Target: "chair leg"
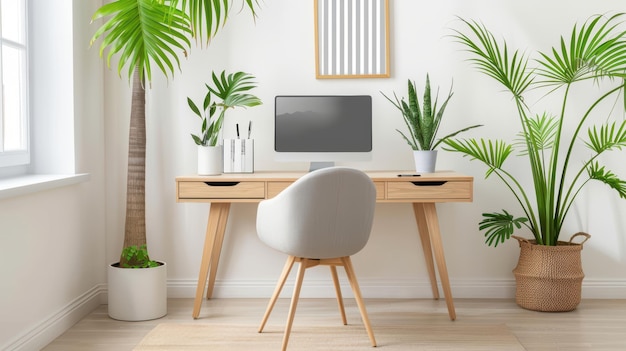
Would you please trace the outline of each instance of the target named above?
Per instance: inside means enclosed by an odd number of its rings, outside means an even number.
[[[294,256],[289,256],[285,264],[282,272],[273,294],[271,298],[259,328],[258,331],[260,333],[262,332],[267,321],[284,285],[296,259]]]
[[[296,280],[295,284],[291,303],[290,307],[286,326],[283,338],[282,351],[286,351],[292,325],[296,310],[300,292],[305,272],[308,266],[308,259],[301,259]]]
[[[365,326],[367,332],[373,347],[376,347],[376,343],[375,339],[363,300],[353,267],[351,261],[350,257],[342,257],[341,260],[343,263],[349,281],[351,286]]]
[[[332,265],[328,266],[330,268],[333,281],[335,288],[337,299],[339,310],[341,315],[342,321],[344,325],[347,325],[347,322],[343,300],[337,273],[336,266]]]

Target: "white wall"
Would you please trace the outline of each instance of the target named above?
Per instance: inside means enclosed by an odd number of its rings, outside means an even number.
[[[66,67],[54,66],[60,70],[74,71],[64,79],[73,80],[75,92],[74,100],[58,100],[59,110],[74,111],[75,147],[76,172],[91,174],[87,182],[26,195],[0,200],[0,350],[37,350],[104,301],[106,281],[104,259],[105,234],[104,177],[104,143],[102,101],[102,66],[97,50],[88,50],[90,34],[93,30],[89,23],[99,1],[75,1],[67,0],[59,1],[35,0],[32,4],[39,9],[34,36],[53,41],[56,35],[60,36],[56,42],[56,52],[66,54]],[[66,17],[52,16],[46,5],[61,8]],[[52,113],[40,103],[36,113]],[[70,82],[60,81],[56,89],[66,89]],[[48,133],[57,132],[56,127],[50,127]],[[48,95],[63,96],[48,90]],[[72,34],[76,43],[72,48]]]
[[[260,170],[305,169],[306,165],[274,163],[272,157],[272,130],[273,96],[280,94],[370,94],[374,97],[375,125],[373,162],[348,164],[365,169],[399,169],[412,167],[411,153],[394,130],[403,126],[400,117],[379,91],[404,93],[407,77],[422,82],[426,72],[445,90],[454,77],[454,95],[442,128],[452,130],[474,123],[487,124],[480,133],[493,134],[505,132],[511,137],[516,131],[511,107],[507,95],[498,96],[499,88],[471,69],[459,47],[448,36],[458,23],[456,15],[482,21],[523,49],[546,48],[555,43],[561,33],[568,33],[573,22],[583,20],[593,13],[603,13],[618,8],[616,0],[594,5],[580,1],[576,5],[557,9],[564,14],[554,19],[555,4],[539,1],[516,3],[493,1],[444,1],[434,4],[398,0],[391,3],[392,79],[318,80],[314,78],[313,10],[310,2],[274,1],[265,3],[255,24],[246,13],[235,15],[206,50],[195,49],[182,67],[183,73],[168,83],[155,82],[151,98],[149,165],[150,231],[149,237],[152,254],[168,261],[172,296],[193,296],[209,204],[174,204],[174,177],[195,172],[195,147],[188,134],[198,130],[198,123],[186,107],[185,96],[200,97],[212,70],[245,70],[257,76],[260,87],[255,91],[266,104],[249,110],[232,111],[226,120],[226,135],[233,136],[233,124],[254,120],[256,168]],[[495,196],[504,188],[495,180],[483,180],[484,169],[456,155],[443,153],[440,157],[438,169],[452,169],[475,176],[475,203],[438,205],[449,271],[455,296],[512,296],[512,273],[518,250],[513,240],[495,249],[485,246],[476,225],[482,212],[515,207],[512,199]],[[381,204],[378,208],[371,242],[355,260],[366,296],[429,296],[424,265],[409,205]],[[600,185],[588,189],[571,213],[565,235],[583,229],[594,236],[585,246],[586,295],[597,297],[625,292],[623,221],[618,214],[626,206]],[[237,204],[232,209],[216,292],[216,296],[266,296],[284,259],[263,246],[254,235],[255,204]],[[117,226],[121,225],[123,197],[117,198]],[[117,238],[108,255],[111,260],[121,238]],[[609,212],[597,204],[611,203]],[[108,168],[109,174],[117,173],[114,166]]]
[[[175,204],[174,177],[195,173],[196,148],[189,135],[200,127],[186,105],[186,96],[201,97],[212,70],[245,70],[257,76],[260,87],[255,92],[266,104],[249,110],[231,111],[227,118],[226,135],[233,136],[233,125],[253,119],[257,170],[305,169],[307,165],[275,163],[272,156],[273,96],[281,94],[372,94],[375,114],[374,155],[373,161],[346,165],[367,169],[407,169],[412,167],[411,152],[394,130],[402,127],[401,118],[379,91],[404,93],[407,78],[422,82],[426,73],[445,90],[453,78],[455,95],[449,106],[442,132],[477,123],[487,124],[479,134],[511,138],[516,132],[509,97],[499,94],[500,88],[473,70],[458,46],[447,36],[459,25],[454,16],[480,20],[522,49],[546,49],[555,44],[560,34],[569,33],[572,24],[593,14],[621,10],[621,0],[594,2],[575,0],[564,6],[559,2],[533,0],[524,2],[443,0],[429,3],[411,0],[391,0],[392,75],[391,79],[319,80],[314,79],[313,7],[311,1],[265,0],[255,23],[245,14],[236,13],[207,49],[194,48],[173,81],[155,80],[149,97],[148,154],[148,238],[152,257],[167,261],[170,297],[190,297],[194,295],[209,204]],[[122,242],[129,105],[128,83],[109,70],[101,77],[103,63],[87,45],[95,27],[88,22],[101,0],[73,1],[75,112],[76,171],[90,173],[90,182],[0,201],[0,349],[34,349],[63,330],[92,305],[103,302],[106,264],[117,260]],[[482,212],[516,207],[496,180],[483,180],[484,168],[454,154],[440,153],[438,168],[455,170],[475,177],[475,202],[438,205],[452,289],[454,297],[513,296],[512,270],[517,258],[517,245],[511,241],[496,249],[485,246],[476,225]],[[379,203],[370,244],[354,259],[365,297],[430,297],[430,290],[410,205]],[[583,251],[585,297],[624,297],[626,293],[625,251],[626,204],[601,185],[588,186],[569,216],[565,236],[582,229],[593,236]],[[268,297],[285,258],[260,244],[254,231],[255,204],[236,204],[232,207],[215,294],[226,297],[251,296]],[[302,294],[309,296],[331,296],[326,271],[312,271]],[[626,175],[623,154],[613,153],[605,157],[619,175]]]
[[[482,21],[497,34],[523,50],[546,49],[557,43],[560,35],[569,33],[574,22],[586,20],[591,14],[620,10],[622,4],[618,0],[595,2],[577,0],[563,7],[556,2],[535,0],[523,2],[448,0],[428,3],[409,0],[391,0],[391,42],[392,78],[385,79],[315,80],[313,9],[311,1],[273,0],[264,2],[255,23],[247,13],[235,13],[207,49],[194,48],[182,66],[182,73],[169,83],[157,78],[150,93],[148,132],[148,239],[152,257],[168,261],[169,294],[173,297],[194,297],[209,204],[175,203],[175,176],[195,174],[196,150],[189,133],[198,133],[199,124],[186,105],[186,96],[198,99],[204,95],[204,83],[209,82],[211,70],[246,71],[256,76],[260,86],[255,92],[265,103],[252,109],[230,111],[226,121],[226,137],[233,137],[235,124],[254,119],[255,165],[256,170],[306,169],[306,165],[273,162],[273,97],[279,94],[371,94],[374,106],[374,153],[372,162],[345,164],[364,169],[410,169],[413,155],[394,129],[404,127],[401,117],[379,92],[404,94],[407,78],[422,83],[428,71],[432,82],[446,91],[453,78],[455,94],[447,110],[442,132],[456,130],[471,124],[486,124],[476,135],[502,136],[510,141],[517,131],[517,120],[509,98],[492,82],[471,68],[460,46],[449,37],[452,28],[461,28],[456,16]],[[455,154],[440,152],[438,169],[452,169],[475,177],[474,203],[440,204],[438,208],[452,289],[454,297],[513,297],[513,273],[519,249],[516,242],[510,241],[495,249],[485,245],[477,226],[481,213],[506,208],[519,213],[511,197],[496,179],[484,179],[485,168]],[[366,297],[429,297],[430,293],[422,254],[410,205],[379,203],[371,239],[367,247],[355,257],[355,265]],[[626,292],[626,245],[624,238],[626,204],[601,185],[592,185],[582,195],[571,212],[565,227],[564,239],[580,229],[593,235],[583,251],[585,276],[584,297],[623,297]],[[254,226],[256,205],[235,203],[231,210],[215,293],[219,297],[268,297],[285,258],[265,247],[256,237]],[[123,192],[127,125],[119,117],[128,117],[127,84],[110,71],[107,76],[107,224],[107,260],[116,260],[122,239],[124,204]],[[312,271],[303,292],[304,296],[332,296],[326,271]],[[613,154],[616,173],[626,176],[622,154]]]

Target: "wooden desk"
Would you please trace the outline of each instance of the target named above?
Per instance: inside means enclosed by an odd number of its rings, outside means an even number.
[[[254,203],[273,197],[306,172],[258,172],[250,174],[225,174],[218,176],[181,176],[176,178],[176,202],[211,202],[192,318],[198,318],[205,289],[208,280],[207,299],[211,298],[214,286],[223,240],[231,203]],[[434,298],[439,299],[439,293],[433,260],[434,256],[451,320],[456,318],[441,238],[435,203],[452,202],[471,202],[473,198],[473,178],[448,171],[442,171],[415,177],[398,177],[397,174],[413,173],[410,171],[373,171],[368,173],[374,182],[377,190],[377,202],[386,203],[412,203]]]

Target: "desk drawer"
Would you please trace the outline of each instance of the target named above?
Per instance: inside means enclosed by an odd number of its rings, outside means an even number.
[[[418,181],[412,182],[409,181],[405,182],[387,182],[387,200],[409,200],[413,199],[421,201],[428,201],[439,202],[448,200],[451,201],[472,201],[472,182],[466,181]]]
[[[179,182],[178,197],[182,199],[263,199],[265,196],[265,191],[264,182],[260,181],[257,182],[253,181],[238,182],[216,181],[207,182],[197,181],[183,182]]]
[[[288,181],[272,181],[267,183],[267,198],[273,198],[294,182]]]
[[[289,186],[293,182],[279,181],[268,182],[268,194],[267,198],[272,198]],[[376,189],[376,200],[380,200],[385,198],[385,182],[379,181],[374,182]]]

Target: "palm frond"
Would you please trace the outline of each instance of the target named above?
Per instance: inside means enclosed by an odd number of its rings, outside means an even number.
[[[544,113],[541,115],[536,115],[532,118],[525,119],[526,127],[526,133],[520,132],[516,140],[513,145],[517,147],[520,156],[528,155],[529,152],[528,147],[529,143],[533,149],[538,151],[550,149],[554,146],[559,120],[555,117]]]
[[[565,38],[561,36],[560,51],[553,47],[551,55],[539,52],[542,58],[538,61],[540,65],[536,73],[544,79],[538,84],[545,85],[557,85],[570,84],[580,80],[605,76],[623,77],[626,69],[626,42],[622,38],[624,33],[617,33],[623,14],[617,14],[603,21],[605,17],[601,15],[594,16],[580,27],[574,26],[568,43]]]
[[[102,57],[107,49],[106,62],[110,68],[112,56],[119,53],[118,74],[127,66],[129,80],[137,67],[141,77],[151,81],[152,75],[152,64],[156,64],[166,77],[174,74],[176,69],[181,67],[177,50],[186,53],[190,43],[187,36],[190,32],[189,27],[189,18],[181,11],[171,7],[169,0],[117,0],[99,8],[92,17],[92,21],[104,18],[108,18],[103,25],[99,27],[92,37],[91,46],[102,36],[102,42],[100,46],[100,53]]]
[[[255,77],[245,72],[237,72],[226,75],[226,71],[222,71],[219,75],[214,72],[212,74],[212,79],[215,87],[209,87],[209,90],[216,96],[222,100],[221,104],[224,108],[241,107],[249,107],[256,106],[261,104],[261,100],[255,96],[241,93],[256,87],[256,83],[254,81]]]
[[[202,130],[203,138],[191,136],[198,145],[213,146],[217,145],[224,121],[226,110],[230,108],[241,107],[252,107],[262,104],[262,101],[257,97],[246,92],[256,87],[255,77],[245,72],[236,72],[227,75],[225,70],[219,74],[212,72],[211,77],[213,85],[205,84],[207,91],[205,96],[203,105],[204,111],[200,111],[194,102],[188,98],[188,103],[191,110],[197,115],[201,116],[203,120]],[[220,114],[214,118],[214,116],[218,108],[222,108]],[[219,98],[222,102],[216,102],[212,100],[212,96]],[[201,144],[197,143],[200,138]]]
[[[230,0],[171,0],[177,8],[179,2],[181,3],[180,8],[189,15],[192,29],[193,37],[201,41],[203,45],[209,43],[211,39],[216,35],[218,31],[225,23],[228,18],[232,1]],[[256,18],[256,10],[255,6],[258,5],[258,0],[245,0],[244,3],[250,10],[253,18]]]
[[[474,64],[478,70],[499,82],[503,85],[516,97],[521,97],[534,79],[527,69],[528,58],[517,50],[510,53],[506,40],[502,42],[502,48],[491,32],[490,33],[485,26],[475,21],[461,20],[475,37],[475,40],[460,31],[455,31],[454,38],[460,43],[465,46],[466,50],[475,55],[470,61]]]
[[[505,161],[512,152],[513,150],[512,146],[501,140],[488,140],[482,139],[478,140],[474,139],[448,139],[443,142],[449,147],[443,150],[462,153],[464,157],[470,157],[471,160],[478,160],[485,164],[488,168],[486,175],[487,178],[494,170],[501,169]]]
[[[626,147],[626,119],[618,125],[616,121],[609,124],[604,124],[600,126],[599,131],[597,127],[589,128],[588,133],[589,141],[584,143],[587,146],[598,154],[609,150],[616,149],[621,150],[622,147]]]
[[[602,182],[607,185],[613,189],[618,193],[621,198],[626,199],[626,181],[621,179],[609,170],[608,170],[603,166],[601,167],[597,162],[593,162],[587,169],[590,179],[597,180]]]
[[[485,230],[485,241],[489,246],[493,245],[495,247],[509,239],[516,229],[520,229],[522,225],[529,220],[525,217],[521,217],[515,218],[505,210],[503,209],[503,213],[483,213],[483,219],[479,224],[479,230]]]

